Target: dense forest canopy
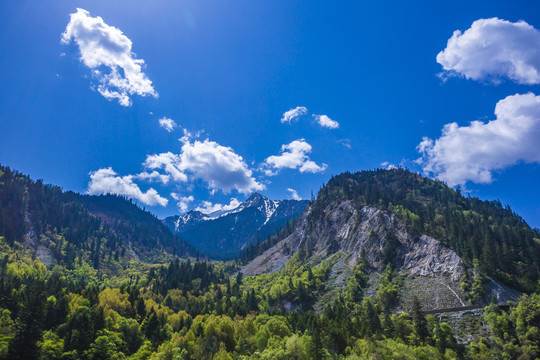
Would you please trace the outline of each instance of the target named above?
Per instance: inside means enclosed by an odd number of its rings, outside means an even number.
[[[526,295],[506,311],[493,304],[486,308],[480,322],[470,322],[477,334],[476,340],[467,346],[458,344],[451,326],[432,315],[425,315],[417,302],[409,313],[392,313],[387,310],[398,283],[390,267],[382,277],[380,289],[374,297],[364,295],[366,275],[360,264],[345,291],[321,313],[313,311],[312,303],[328,275],[324,265],[317,268],[299,267],[293,262],[271,282],[281,282],[284,293],[270,293],[266,278],[243,278],[241,273],[234,274],[234,264],[181,261],[176,260],[165,266],[154,266],[137,274],[127,272],[105,282],[96,274],[77,267],[72,271],[59,267],[49,270],[24,249],[13,249],[1,238],[4,255],[0,267],[0,358],[12,359],[307,359],[535,359],[539,354],[540,298],[538,294]]]

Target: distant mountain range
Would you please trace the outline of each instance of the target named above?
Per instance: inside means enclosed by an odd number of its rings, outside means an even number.
[[[290,220],[300,216],[308,204],[308,200],[271,200],[258,193],[253,193],[250,197],[233,210],[217,211],[209,214],[205,214],[199,211],[190,211],[182,215],[167,217],[163,221],[173,232],[196,247],[202,252],[216,258],[222,258],[233,257],[249,245],[264,241],[267,237],[274,234]]]

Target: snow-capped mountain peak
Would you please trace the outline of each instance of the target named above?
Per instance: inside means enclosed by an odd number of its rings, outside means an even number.
[[[300,215],[308,202],[291,200],[281,201],[272,200],[258,193],[254,193],[235,208],[230,210],[222,210],[207,214],[197,211],[191,211],[179,216],[167,217],[163,222],[182,237],[206,252],[217,251],[221,248],[228,251],[238,251],[250,243],[258,240],[264,240],[267,236],[275,233],[277,229],[283,226],[291,219]]]

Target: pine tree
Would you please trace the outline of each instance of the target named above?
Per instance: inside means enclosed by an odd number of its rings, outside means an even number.
[[[39,353],[38,341],[40,341],[42,336],[44,318],[45,314],[45,295],[43,289],[43,282],[35,281],[31,284],[29,284],[27,297],[16,327],[16,332],[14,337],[9,344],[8,353],[8,358],[14,360],[29,360],[38,359]]]
[[[320,326],[317,320],[314,320],[313,329],[313,333],[311,343],[310,351],[311,359],[316,360],[323,360],[326,356],[326,352],[322,342],[320,329],[319,326]]]
[[[413,300],[413,308],[412,315],[414,330],[416,335],[421,342],[425,342],[429,335],[429,331],[427,321],[422,310],[421,305],[416,295]]]

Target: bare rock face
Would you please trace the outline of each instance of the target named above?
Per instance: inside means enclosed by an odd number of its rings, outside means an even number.
[[[333,265],[327,284],[329,291],[324,297],[334,296],[346,286],[348,278],[352,273],[352,268],[361,260],[371,267],[372,279],[377,279],[388,262],[392,262],[394,266],[405,278],[399,294],[400,302],[395,311],[406,311],[410,309],[414,296],[421,301],[425,310],[429,310],[471,306],[460,285],[465,269],[463,262],[459,255],[439,241],[427,235],[413,232],[402,220],[389,211],[370,206],[355,207],[351,201],[343,201],[326,210],[314,220],[312,207],[307,207],[292,234],[244,266],[241,271],[247,276],[262,274],[281,270],[289,259],[302,249],[308,255],[306,261],[314,266],[324,260]],[[486,285],[487,297],[493,296],[500,302],[517,299],[519,293],[503,286],[492,280]],[[376,280],[367,291],[368,295],[376,293]],[[474,275],[475,270],[470,269]]]
[[[254,275],[281,269],[288,259],[302,247],[310,252],[313,257],[322,260],[339,251],[349,255],[343,260],[348,267],[353,267],[363,255],[370,266],[381,271],[389,259],[396,265],[396,267],[411,276],[428,276],[445,275],[457,281],[463,273],[461,258],[453,251],[435,239],[423,234],[413,235],[407,228],[405,224],[392,213],[374,207],[366,206],[356,209],[350,201],[345,201],[326,212],[323,221],[310,222],[311,208],[306,209],[293,234],[274,246],[245,266],[242,270],[245,275]]]
[[[34,229],[31,219],[30,214],[26,208],[24,218],[25,225],[28,230],[26,234],[23,237],[23,246],[28,249],[35,253],[40,260],[47,266],[54,264],[54,259],[51,252],[50,247],[50,240],[43,236],[38,238]]]
[[[417,242],[413,244],[409,251],[403,254],[403,261],[401,269],[408,272],[410,275],[429,276],[434,276],[438,274],[449,275],[456,282],[462,274],[461,259],[454,251],[448,248],[435,239],[425,235],[421,235]]]

